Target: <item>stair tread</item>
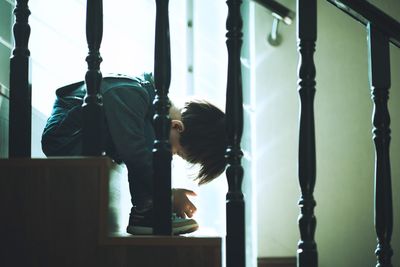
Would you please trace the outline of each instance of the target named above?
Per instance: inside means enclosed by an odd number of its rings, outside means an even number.
[[[132,235],[125,233],[116,232],[109,234],[107,238],[101,243],[112,245],[170,245],[174,246],[178,245],[191,246],[189,245],[198,246],[220,246],[222,237],[204,236],[187,235],[175,236],[167,236],[145,235]]]
[[[120,229],[113,231],[107,231],[107,212],[109,199],[108,194],[108,184],[115,175],[119,176],[120,167],[107,157],[52,157],[48,158],[36,158],[32,159],[26,158],[0,159],[0,166],[5,172],[0,184],[9,185],[11,181],[16,184],[11,188],[18,189],[19,179],[26,187],[25,197],[20,196],[20,202],[30,210],[36,210],[28,217],[31,222],[37,224],[45,237],[52,234],[48,228],[40,226],[46,223],[51,226],[50,229],[54,226],[54,218],[65,227],[69,227],[73,221],[62,212],[64,208],[74,209],[74,215],[83,218],[81,222],[89,220],[93,223],[98,223],[98,242],[105,245],[152,246],[160,245],[171,246],[220,246],[222,238],[217,236],[209,236],[196,232],[189,234],[177,236],[131,235]],[[68,202],[69,198],[86,205],[72,206]],[[8,196],[11,201],[18,192],[13,192],[8,189]],[[54,197],[58,199],[58,205],[62,200],[63,206],[53,205]],[[79,226],[76,233],[71,236],[82,234]],[[84,211],[89,209],[93,212],[90,216]],[[46,214],[51,210],[57,214]],[[40,203],[44,206],[38,206],[32,203]],[[51,202],[42,202],[51,198]],[[18,217],[20,222],[23,217]],[[88,205],[88,199],[92,204]],[[75,194],[72,199],[71,193]],[[78,188],[83,190],[78,192]],[[96,169],[101,171],[97,173]],[[62,220],[56,218],[63,218]]]
[[[124,220],[119,219],[119,213],[125,209],[120,206],[121,200],[119,196],[126,187],[122,182],[126,180],[122,168],[107,157],[56,157],[58,158],[17,159],[0,159],[0,209],[7,218],[0,223],[0,234],[4,243],[8,245],[4,262],[14,263],[18,259],[18,266],[85,266],[108,267],[141,266],[170,266],[221,267],[221,237],[205,236],[198,232],[182,236],[146,236],[130,235],[124,232]]]

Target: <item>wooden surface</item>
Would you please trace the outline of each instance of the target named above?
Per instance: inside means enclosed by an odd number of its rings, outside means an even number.
[[[118,174],[118,167],[108,159],[102,157],[94,158],[0,159],[0,209],[2,213],[0,223],[0,266],[52,266],[117,266],[205,266],[221,266],[221,237],[201,237],[135,236],[120,233],[114,234],[108,228],[109,178]]]
[[[14,46],[13,52],[10,61],[10,96],[9,119],[9,157],[31,157],[31,152],[32,107],[31,104],[32,95],[31,76],[31,62],[30,53],[28,46],[31,29],[28,20],[30,13],[27,0],[17,0],[14,11],[15,17],[15,22],[13,26]]]
[[[228,186],[228,192],[226,196],[226,267],[245,266],[246,261],[245,236],[245,203],[242,191],[242,186],[244,171],[241,161],[243,154],[241,147],[241,142],[243,131],[243,95],[241,66],[241,49],[243,41],[242,38],[243,34],[242,30],[243,24],[243,20],[240,12],[242,0],[227,0],[228,12],[226,23],[227,37],[226,43],[228,54],[228,61],[226,99],[226,105],[225,110],[226,114],[225,123],[226,121],[227,147],[225,153],[225,157],[227,162],[226,175]]]
[[[261,257],[263,258],[258,258],[258,267],[296,267],[296,257]]]
[[[156,96],[153,103],[155,110],[153,123],[155,132],[155,138],[153,151],[154,173],[154,190],[153,195],[154,215],[159,219],[155,221],[154,230],[155,234],[171,235],[171,227],[170,212],[172,209],[170,200],[171,198],[171,162],[172,158],[170,141],[169,143],[171,121],[169,114],[171,103],[168,96],[171,77],[171,60],[170,45],[169,22],[168,8],[169,0],[156,0],[155,50],[154,59],[154,79]]]
[[[391,243],[393,228],[393,207],[391,177],[390,144],[391,138],[390,117],[388,105],[389,91],[391,84],[390,55],[389,38],[375,25],[369,24],[367,28],[368,32],[369,76],[373,103],[373,139],[375,147],[375,156],[374,211],[374,222],[378,243],[375,252],[377,259],[377,266],[382,267],[392,267],[391,259],[393,254]]]
[[[102,60],[100,53],[100,49],[103,33],[103,5],[102,0],[87,0],[86,11],[86,36],[89,50],[85,61],[88,63],[88,69],[85,76],[85,82],[87,90],[82,107],[83,125],[83,147],[82,145],[84,155],[89,156],[100,156],[104,150],[104,143],[105,137],[103,133],[105,128],[104,125],[104,114],[102,102],[102,96],[100,93],[100,89],[102,78],[102,74],[100,70],[100,64]]]
[[[314,98],[316,90],[316,69],[314,61],[314,55],[317,36],[317,0],[297,0],[297,40],[299,56],[298,73],[298,90],[300,101],[299,136],[298,163],[298,175],[301,194],[298,204],[300,208],[300,214],[298,218],[298,224],[300,232],[300,239],[298,243],[297,256],[297,267],[318,267],[318,258],[317,245],[315,241],[316,221],[314,210],[316,203],[314,196],[314,189],[316,181],[316,150],[315,131],[314,108]]]

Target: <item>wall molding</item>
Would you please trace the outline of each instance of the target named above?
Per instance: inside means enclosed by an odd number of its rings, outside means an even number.
[[[296,258],[295,256],[293,257],[262,257],[258,258],[258,267],[296,267]]]

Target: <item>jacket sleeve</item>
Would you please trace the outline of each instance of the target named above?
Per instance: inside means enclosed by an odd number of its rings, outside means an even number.
[[[145,122],[146,116],[149,110],[150,100],[148,95],[145,89],[139,86],[125,86],[113,88],[103,94],[103,101],[105,114],[112,141],[114,144],[118,157],[127,165],[129,180],[130,183],[135,183],[135,187],[138,194],[152,191],[153,171],[153,158],[151,149],[147,145],[145,133]]]

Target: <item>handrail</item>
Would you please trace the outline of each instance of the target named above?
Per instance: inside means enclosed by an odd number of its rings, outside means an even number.
[[[278,2],[274,0],[252,0],[255,2],[261,5],[272,12],[273,16],[281,20],[286,24],[291,24],[295,14],[294,12]]]
[[[386,14],[378,8],[370,3],[364,0],[326,0],[366,26],[370,23],[379,29],[387,35],[391,43],[400,48],[400,23],[390,16]]]

